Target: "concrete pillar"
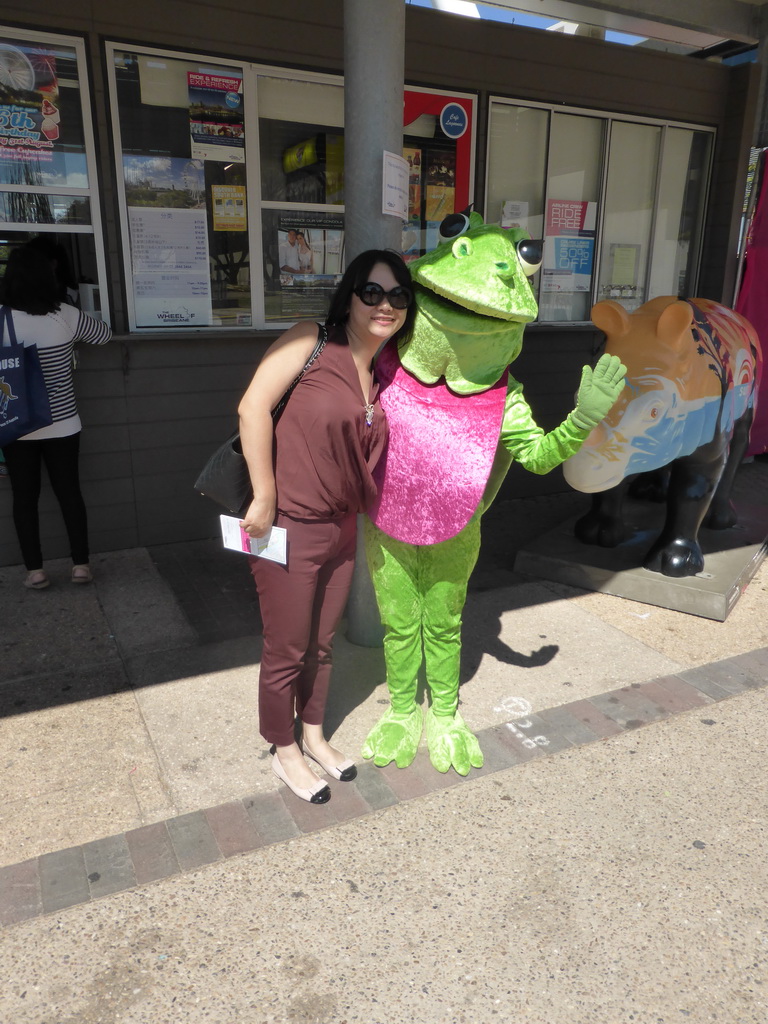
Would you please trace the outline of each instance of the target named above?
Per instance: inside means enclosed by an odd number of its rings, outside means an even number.
[[[401,154],[403,133],[403,99],[405,20],[405,6],[402,0],[345,0],[344,4],[345,232],[347,262],[367,248],[392,248],[401,251],[402,223],[399,218],[382,214],[382,155],[385,150]]]
[[[384,151],[402,153],[405,10],[404,0],[344,0],[345,202],[345,250],[347,262],[368,248],[391,248],[401,252],[402,226],[400,219],[382,213],[382,164]],[[366,563],[362,533],[362,517],[358,517],[358,539],[356,564],[347,611],[348,640],[362,646],[379,646],[384,636]]]

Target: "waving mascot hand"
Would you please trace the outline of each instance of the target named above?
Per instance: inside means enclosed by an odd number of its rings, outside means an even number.
[[[485,225],[478,213],[453,214],[441,223],[439,248],[410,264],[417,306],[415,326],[409,341],[386,345],[376,366],[390,431],[388,451],[377,467],[378,499],[365,526],[367,556],[385,632],[384,651],[391,706],[369,734],[361,752],[381,767],[394,760],[401,769],[414,761],[425,721],[416,700],[418,675],[423,659],[431,702],[425,716],[429,756],[436,770],[447,772],[452,766],[463,776],[484,763],[478,742],[458,712],[462,614],[468,581],[479,552],[481,514],[490,506],[513,459],[535,473],[546,473],[577,451],[592,429],[607,413],[624,387],[625,368],[617,357],[602,356],[594,369],[584,367],[575,408],[559,426],[546,435],[534,421],[519,384],[507,369],[520,352],[524,325],[537,317],[537,304],[527,279],[541,264],[541,246],[521,230]]]

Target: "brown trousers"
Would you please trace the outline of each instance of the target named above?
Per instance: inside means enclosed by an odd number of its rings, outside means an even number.
[[[342,519],[314,521],[297,520],[278,514],[276,525],[287,528],[288,561],[286,566],[261,558],[251,559],[251,570],[257,586],[264,633],[264,642],[259,682],[260,733],[268,743],[286,747],[294,741],[294,716],[309,724],[322,724],[330,681],[333,639],[347,601],[353,573],[356,545],[356,514],[351,514]]]

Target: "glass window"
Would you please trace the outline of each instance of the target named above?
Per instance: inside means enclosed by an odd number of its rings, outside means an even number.
[[[304,318],[325,318],[329,299],[344,270],[344,185],[343,86],[261,75],[258,80],[259,135],[262,205],[261,213],[265,322],[290,322]]]
[[[56,43],[31,43],[3,34],[0,43],[0,182],[11,185],[88,188],[88,178],[77,55],[74,47]]]
[[[242,67],[117,50],[113,51],[114,95],[117,112],[116,145],[123,182],[123,208],[131,326],[138,328],[249,326],[252,322],[250,264],[246,178],[246,127]]]
[[[648,272],[657,178],[659,147],[662,129],[651,125],[614,122],[612,128],[606,187],[601,262],[598,286],[600,298],[618,298],[629,311],[636,308],[651,297],[648,293]]]
[[[102,316],[99,281],[104,279],[104,263],[97,207],[91,192],[95,185],[94,152],[82,42],[46,34],[0,28],[0,268],[4,265],[12,248],[36,238],[56,267],[61,300],[77,305],[98,316]]]
[[[546,110],[521,106],[493,103],[491,109],[489,132],[488,182],[486,209],[486,220],[491,223],[500,223],[504,226],[519,226],[529,231],[532,238],[541,239],[544,233],[544,209],[546,169],[550,114]]]
[[[599,196],[605,123],[602,119],[577,115],[554,113],[552,117],[548,166],[546,214],[544,229],[544,259],[541,274],[539,305],[539,319],[545,321],[583,321],[589,319],[596,240],[597,209]]]
[[[300,317],[322,317],[345,265],[343,87],[340,83],[282,78],[272,74],[258,76],[259,139],[261,182],[261,230],[263,254],[264,316],[267,323],[289,322]],[[409,165],[408,222],[403,229],[402,250],[407,261],[437,246],[439,224],[447,214],[467,207],[471,192],[471,157],[474,126],[474,99],[432,90],[405,89],[403,154]]]
[[[91,218],[90,199],[49,193],[9,192],[0,192],[0,221],[36,224],[53,224],[57,223],[80,224],[90,224]]]
[[[263,210],[262,225],[264,264],[265,314],[267,321],[291,321],[310,318],[325,318],[330,297],[343,273],[345,264],[343,214],[296,208],[292,210]]]
[[[223,63],[201,56],[162,52],[107,43],[118,174],[122,176],[120,196],[130,329],[281,326],[302,318],[322,318],[345,266],[344,185],[344,98],[342,78],[310,72],[291,72],[244,63]],[[402,234],[406,260],[436,244],[438,222],[450,212],[467,207],[471,196],[475,98],[431,90],[407,89],[404,104],[404,155],[409,161],[409,221]]]
[[[539,320],[554,322],[588,321],[591,305],[602,298],[614,298],[631,311],[651,297],[664,294],[692,294],[695,289],[714,134],[705,130],[571,111],[553,110],[494,99],[490,104],[486,220],[526,228],[533,238],[544,238],[544,257],[541,271],[530,280],[539,302]]]
[[[407,262],[435,248],[439,242],[439,224],[448,214],[466,209],[470,203],[473,154],[472,149],[474,113],[474,102],[472,98],[460,95],[450,95],[434,91],[406,88],[404,95],[404,127],[403,154],[409,165],[408,221],[403,232],[402,249]]]
[[[259,134],[261,166],[262,201],[323,204],[343,204],[343,87],[261,76],[258,81]]]
[[[665,130],[662,155],[659,194],[651,265],[650,296],[669,294],[691,297],[695,294],[706,188],[712,141],[711,133],[670,127]]]

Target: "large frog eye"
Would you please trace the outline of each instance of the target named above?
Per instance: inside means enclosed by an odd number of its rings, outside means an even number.
[[[540,268],[543,257],[543,242],[539,240],[524,239],[517,243],[517,252],[524,274],[529,277],[536,273]]]
[[[465,213],[455,213],[444,218],[440,225],[438,235],[438,240],[442,243],[452,241],[470,229],[470,219]]]

